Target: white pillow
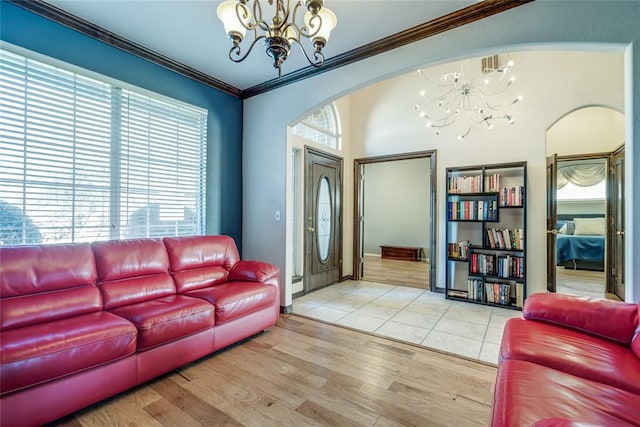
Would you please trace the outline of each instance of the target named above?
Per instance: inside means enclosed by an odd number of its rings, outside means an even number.
[[[574,235],[605,235],[605,218],[574,218],[575,226],[575,230]]]

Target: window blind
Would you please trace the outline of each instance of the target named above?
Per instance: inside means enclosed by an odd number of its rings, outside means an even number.
[[[204,160],[206,156],[202,142],[206,135],[206,117],[193,109],[154,99],[128,91],[122,91],[121,149],[122,159],[119,195],[123,218],[127,218],[126,233],[128,237],[200,234],[204,227],[204,209],[202,193],[205,185]]]
[[[0,49],[0,244],[25,244],[92,241],[117,238],[196,234],[204,233],[204,217],[206,130],[206,110],[125,89]]]

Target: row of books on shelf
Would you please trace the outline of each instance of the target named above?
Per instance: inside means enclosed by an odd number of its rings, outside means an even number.
[[[499,256],[497,262],[497,269],[496,276],[504,278],[524,278],[524,261],[523,257],[517,256],[505,255],[507,256]]]
[[[503,278],[524,278],[524,261],[523,257],[507,255],[502,255],[478,253],[474,252],[469,256],[469,274],[478,274],[490,276],[495,276]]]
[[[510,249],[522,250],[525,248],[524,235],[523,229],[486,229],[487,238],[486,247],[497,249]]]
[[[497,174],[486,175],[485,178],[484,192],[498,192],[501,187],[501,175],[496,173]]]
[[[448,243],[447,250],[447,254],[449,258],[464,259],[466,260],[468,258],[468,254],[470,243],[469,241],[463,241],[461,242]]]
[[[524,186],[513,186],[515,187],[504,188],[500,189],[498,194],[499,198],[499,205],[503,207],[506,206],[523,206],[524,198]]]
[[[485,294],[486,302],[498,304],[503,305],[511,305],[511,299],[510,295],[511,291],[511,286],[510,284],[491,282],[485,282]]]
[[[479,193],[483,191],[482,184],[482,175],[477,175],[475,176],[450,176],[448,179],[448,193]]]
[[[448,192],[453,194],[468,193],[495,192],[499,192],[501,187],[501,175],[497,173],[484,176],[484,183],[481,175],[467,176],[450,176],[448,179]]]
[[[512,293],[515,293],[513,301],[516,307],[522,308],[524,299],[524,284],[519,282],[511,283],[506,283],[492,282],[477,278],[469,278],[467,281],[467,291],[452,289],[448,291],[448,296],[463,298],[478,302],[489,303],[504,305],[512,305]]]
[[[465,200],[461,201],[447,201],[447,216],[448,220],[474,220],[497,221],[498,217],[497,200]]]

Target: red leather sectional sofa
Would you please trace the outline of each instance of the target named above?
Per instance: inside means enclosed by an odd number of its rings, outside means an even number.
[[[565,295],[540,293],[527,298],[523,311],[524,318],[510,319],[505,326],[499,358],[499,364],[494,397],[492,426],[535,426],[539,427],[582,426],[640,426],[640,343],[639,304],[592,299]]]
[[[0,247],[0,426],[41,425],[123,391],[273,326],[279,314],[279,269],[264,262],[240,260],[236,245],[229,236],[196,236],[188,237],[110,241],[89,244]]]

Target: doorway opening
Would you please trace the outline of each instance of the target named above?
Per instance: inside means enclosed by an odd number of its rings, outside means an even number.
[[[355,169],[354,266],[354,280],[363,280],[431,290],[435,291],[435,187],[436,155],[433,151],[358,159],[354,160]]]
[[[557,163],[556,200],[556,228],[558,232],[556,236],[556,292],[560,293],[599,297],[606,296],[606,249],[608,245],[606,229],[608,196],[606,174],[608,167],[608,157],[598,157],[588,158],[559,158]]]
[[[553,292],[612,299],[624,299],[624,208],[623,203],[624,179],[624,144],[620,146],[624,133],[622,127],[624,116],[615,110],[602,107],[585,107],[568,114],[555,123],[547,132],[547,152],[551,154],[547,162],[547,291]],[[584,127],[591,127],[591,142],[585,132]],[[576,129],[580,129],[580,138],[576,138]]]

